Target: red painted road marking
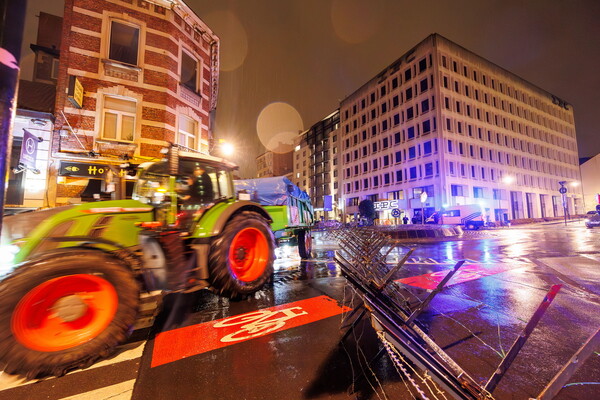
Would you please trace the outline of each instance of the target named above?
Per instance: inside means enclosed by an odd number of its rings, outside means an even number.
[[[343,313],[351,309],[344,306],[340,307],[335,300],[327,296],[320,296],[222,319],[160,333],[156,336],[152,356],[151,367],[155,367],[195,355],[221,348],[257,337],[303,325]]]
[[[507,265],[483,265],[463,265],[458,271],[445,285],[448,286],[457,284],[504,272],[511,269],[511,267]],[[451,271],[447,270],[445,270],[422,275],[397,280],[395,281],[405,284],[430,290],[435,289],[439,283]]]

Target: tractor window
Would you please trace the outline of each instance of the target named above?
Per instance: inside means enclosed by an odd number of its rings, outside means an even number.
[[[184,195],[180,197],[189,204],[203,204],[212,203],[218,200],[233,197],[232,183],[229,171],[210,165],[204,164],[200,161],[193,161],[181,160],[179,167],[179,172],[177,180],[180,184],[178,192]]]
[[[134,198],[144,203],[155,205],[158,205],[163,203],[169,191],[169,176],[166,163],[155,163],[141,173],[136,186]]]

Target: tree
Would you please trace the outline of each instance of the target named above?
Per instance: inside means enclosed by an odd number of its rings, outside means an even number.
[[[373,201],[367,199],[360,202],[359,205],[358,210],[359,208],[359,214],[361,217],[366,219],[367,225],[372,225],[376,215]]]

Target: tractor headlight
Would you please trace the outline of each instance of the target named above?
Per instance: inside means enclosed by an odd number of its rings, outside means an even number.
[[[14,268],[14,260],[16,256],[20,250],[19,246],[12,244],[2,244],[0,247],[0,277],[1,277],[11,272]]]

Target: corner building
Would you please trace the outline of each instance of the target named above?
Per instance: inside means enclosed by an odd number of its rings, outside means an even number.
[[[380,221],[400,222],[391,215],[411,217],[422,212],[427,216],[445,207],[478,203],[491,221],[527,218],[554,217],[584,212],[581,190],[575,127],[572,107],[564,101],[437,34],[433,33],[340,103],[342,142],[342,193],[347,221],[357,215],[359,202],[367,198],[377,203]],[[564,197],[559,192],[560,182],[568,189]]]
[[[138,163],[159,157],[160,149],[171,143],[208,154],[212,144],[212,124],[217,100],[219,39],[182,0],[65,0],[55,114],[56,120],[52,144],[53,167],[49,172],[49,196],[56,199],[55,206],[85,198],[83,194],[106,195],[107,172],[125,161]]]

